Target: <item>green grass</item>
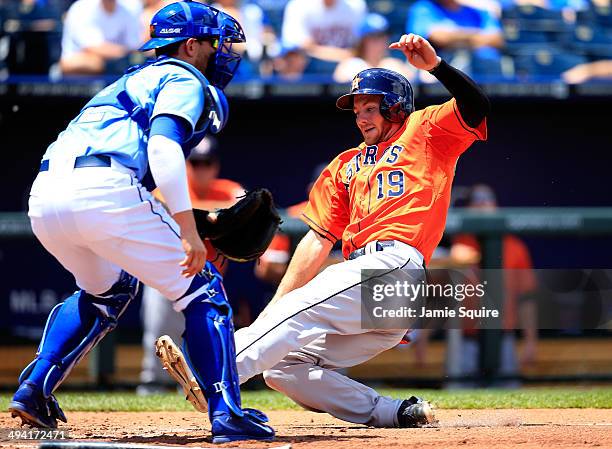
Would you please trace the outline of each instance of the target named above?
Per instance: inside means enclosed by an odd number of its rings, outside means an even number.
[[[438,408],[476,409],[493,408],[501,409],[522,408],[612,408],[612,387],[578,388],[527,388],[516,390],[467,390],[455,391],[433,390],[379,389],[382,394],[399,398],[404,398],[415,395],[428,399]],[[190,404],[177,394],[165,394],[141,397],[131,393],[59,393],[57,397],[65,411],[189,411],[193,410]],[[301,409],[283,395],[269,390],[262,391],[244,391],[243,396],[243,405],[264,410],[296,410]],[[0,394],[0,410],[7,410],[10,394]]]

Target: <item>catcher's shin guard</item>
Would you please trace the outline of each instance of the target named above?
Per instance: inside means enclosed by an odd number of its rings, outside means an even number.
[[[219,410],[230,412],[237,416],[242,416],[243,412],[241,408],[239,382],[236,368],[232,316],[232,310],[227,300],[222,283],[222,276],[208,261],[202,273],[195,277],[186,295],[191,291],[198,294],[183,311],[185,318],[185,328],[182,348],[186,363],[206,396],[210,415]]]
[[[55,307],[49,315],[35,359],[24,369],[19,378],[20,387],[9,407],[13,414],[21,416],[25,421],[35,425],[41,424],[29,418],[33,415],[25,404],[26,399],[18,399],[25,394],[22,390],[27,390],[39,395],[38,402],[43,401],[51,412],[55,411],[56,418],[65,420],[52,393],[68,375],[76,364],[109,332],[115,328],[118,320],[138,291],[139,281],[123,271],[118,281],[104,294],[95,296],[80,290]],[[27,388],[20,388],[27,383]],[[50,425],[44,427],[56,427]]]

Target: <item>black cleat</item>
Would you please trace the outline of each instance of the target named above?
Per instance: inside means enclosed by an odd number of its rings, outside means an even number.
[[[398,411],[398,426],[402,428],[409,428],[420,427],[431,424],[436,422],[433,409],[429,403],[417,397],[413,396],[408,399],[403,401]]]

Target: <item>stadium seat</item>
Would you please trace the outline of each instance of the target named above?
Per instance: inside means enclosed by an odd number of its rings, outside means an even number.
[[[568,46],[573,40],[572,27],[565,22],[560,11],[550,10],[530,5],[522,5],[502,10],[502,21],[503,29],[506,42],[506,53],[512,55],[518,55],[526,53],[533,53],[534,48],[538,48],[546,43],[553,46]]]
[[[312,57],[310,57],[308,64],[305,69],[304,73],[308,75],[327,75],[332,76],[337,64],[336,62],[328,61]]]
[[[265,15],[265,20],[266,24],[272,27],[277,36],[281,35],[284,10],[288,0],[252,0],[252,2],[258,5],[263,11]]]
[[[575,50],[581,54],[583,54],[595,59],[605,59],[612,58],[612,31],[611,31],[599,26],[591,26],[583,24],[576,26],[574,33],[574,38],[573,45]]]
[[[612,2],[608,2],[608,5],[598,5],[591,1],[589,10],[590,10],[596,23],[602,27],[612,30]]]
[[[11,74],[47,74],[52,64],[59,60],[59,50],[61,47],[61,33],[57,32],[47,32],[29,31],[20,31],[9,34],[9,50],[7,58],[7,62],[8,68]]]
[[[391,40],[394,41],[398,39],[405,32],[406,22],[408,16],[408,12],[413,1],[372,0],[371,0],[367,2],[369,11],[383,15],[389,22],[389,27]]]
[[[61,10],[57,1],[50,0],[44,3],[36,3],[27,8],[22,7],[17,1],[6,4],[4,8],[5,19],[3,25],[3,30],[8,37],[9,42],[8,46],[7,65],[11,74],[47,74],[51,65],[59,59],[61,48]]]
[[[586,58],[582,56],[570,53],[564,52],[558,49],[551,49],[547,47],[542,47],[529,54],[524,54],[516,56],[514,60],[515,66],[515,72],[517,76],[534,76],[557,77],[563,72],[579,64],[587,62]]]
[[[502,21],[510,21],[518,23],[520,29],[527,31],[561,31],[566,28],[566,24],[563,18],[561,11],[542,8],[531,5],[521,5],[502,10]]]

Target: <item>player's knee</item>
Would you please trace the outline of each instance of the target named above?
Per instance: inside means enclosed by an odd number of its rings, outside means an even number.
[[[282,391],[282,386],[285,382],[283,380],[284,374],[281,370],[275,369],[271,369],[263,372],[263,377],[265,382],[267,386],[277,391]]]
[[[220,273],[211,263],[207,261],[202,272],[194,276],[188,289],[179,297],[173,300],[173,308],[178,312],[184,312],[192,302],[200,302],[204,301],[212,303],[219,307],[229,308],[229,304],[222,284],[223,279]]]
[[[263,372],[263,377],[267,386],[277,391],[287,394],[294,390],[293,386],[297,384],[299,375],[298,377],[294,371],[296,367],[292,366],[285,369],[271,369]]]
[[[139,280],[122,270],[118,280],[109,290],[99,295],[93,295],[85,292],[84,298],[95,305],[102,314],[115,323],[125,310],[131,301],[137,296],[140,285]]]

